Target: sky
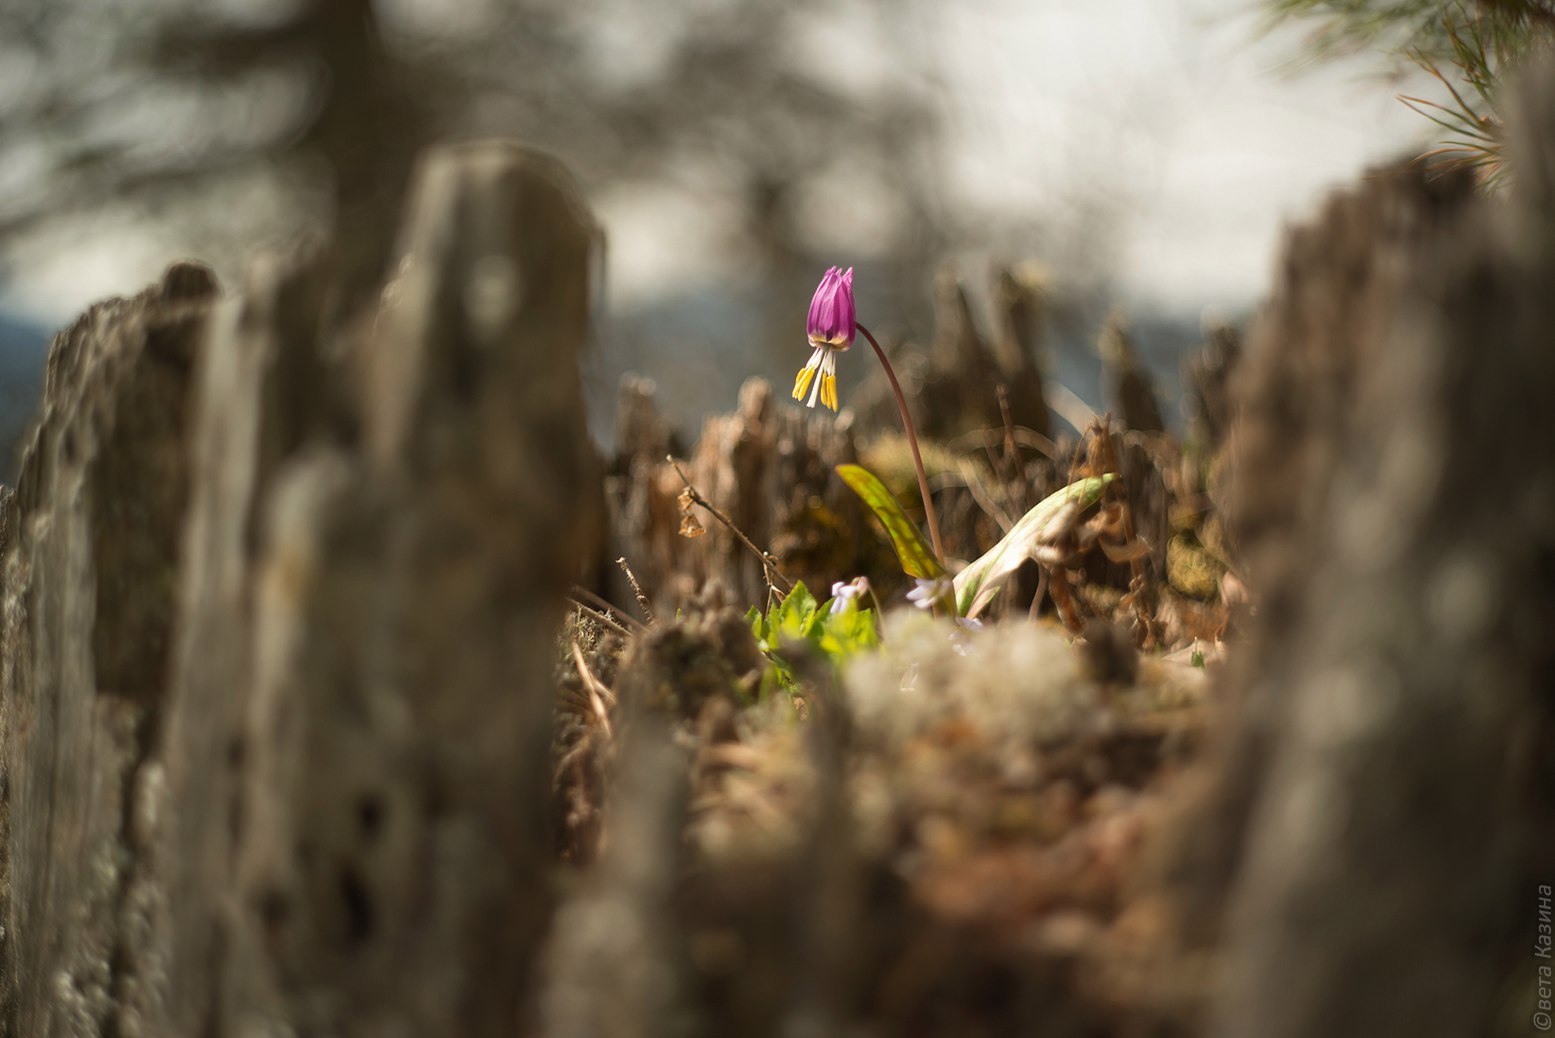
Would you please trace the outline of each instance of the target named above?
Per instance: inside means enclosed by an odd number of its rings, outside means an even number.
[[[1356,59],[1300,69],[1302,29],[1263,32],[1259,4],[1241,0],[901,0],[904,17],[894,30],[932,64],[920,73],[941,83],[950,135],[945,174],[952,202],[1050,212],[1060,232],[1095,250],[1129,301],[1178,312],[1245,309],[1263,293],[1282,228],[1311,210],[1328,190],[1429,140],[1429,124],[1397,100],[1399,85],[1381,81],[1376,59]],[[601,200],[604,220],[611,233],[611,290],[617,302],[636,302],[692,287],[717,269],[697,257],[716,255],[720,215],[684,197],[639,194]],[[834,23],[817,27],[813,52],[860,55],[835,69],[838,80],[864,90],[903,71],[878,66],[882,51],[851,45],[860,26],[840,4]],[[654,245],[671,224],[680,238],[707,242],[666,258]]]
[[[1368,167],[1428,141],[1429,124],[1396,101],[1397,87],[1376,78],[1374,60],[1291,71],[1301,52],[1299,30],[1260,35],[1259,4],[1236,0],[901,0],[900,14],[880,47],[857,46],[857,34],[870,30],[842,0],[802,45],[849,58],[832,64],[836,77],[866,87],[908,75],[937,83],[951,133],[942,171],[951,202],[1051,213],[1057,230],[1109,272],[1127,302],[1181,313],[1246,308],[1264,291],[1281,228],[1312,209],[1325,192]],[[696,289],[720,276],[721,212],[684,197],[648,189],[596,199],[610,242],[607,277],[610,303],[625,307]],[[155,278],[168,259],[159,243],[108,229],[91,246],[28,271],[13,289],[11,303],[47,323],[63,322],[96,298],[134,292]],[[923,68],[891,68],[891,55],[923,54]],[[668,226],[684,246],[668,257],[661,246]]]

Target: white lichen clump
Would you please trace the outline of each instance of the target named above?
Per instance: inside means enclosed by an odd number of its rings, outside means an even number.
[[[860,736],[884,749],[897,747],[950,720],[975,727],[980,738],[1005,745],[1017,756],[1032,749],[1070,739],[1096,718],[1100,691],[1083,672],[1076,653],[1059,630],[1032,624],[1002,624],[974,631],[937,621],[920,612],[903,610],[887,616],[882,651],[857,658],[845,676],[848,699]]]

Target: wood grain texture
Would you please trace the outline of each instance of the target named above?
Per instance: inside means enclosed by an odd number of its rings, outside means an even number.
[[[13,1035],[513,1034],[531,1010],[530,968],[549,917],[549,797],[553,643],[564,591],[600,543],[601,475],[585,431],[577,362],[587,339],[590,259],[599,235],[568,176],[550,159],[507,145],[483,142],[443,149],[424,158],[408,207],[395,275],[376,310],[345,326],[327,319],[338,280],[327,250],[259,262],[235,296],[218,302],[208,273],[180,266],[145,295],[96,307],[53,345],[45,408],[16,493],[0,502],[4,576],[5,927],[2,1022]]]

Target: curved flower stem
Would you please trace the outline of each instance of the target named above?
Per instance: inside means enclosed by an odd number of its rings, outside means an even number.
[[[917,438],[908,407],[893,369],[885,353],[872,333],[861,323],[856,323],[857,330],[864,335],[875,351],[887,375],[898,406],[913,459],[933,548],[941,567],[945,567],[946,563],[939,527]]]

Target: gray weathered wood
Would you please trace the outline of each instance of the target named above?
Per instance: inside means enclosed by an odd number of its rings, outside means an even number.
[[[322,398],[327,376],[320,355],[322,284],[328,274],[317,256],[269,259],[254,265],[240,295],[218,309],[201,368],[191,436],[193,485],[183,564],[181,622],[161,756],[163,805],[152,845],[157,882],[179,893],[176,906],[162,900],[155,922],[159,942],[165,942],[167,965],[146,981],[144,1012],[156,1033],[207,1033],[217,1029],[236,919],[232,877],[243,812],[242,780],[255,748],[245,717],[254,666],[253,570],[259,549],[261,516],[279,470],[321,427],[328,413]]]
[[[564,591],[599,545],[600,479],[583,420],[578,360],[587,336],[590,257],[598,234],[567,175],[548,159],[503,144],[471,144],[436,151],[423,162],[404,228],[397,271],[378,310],[348,325],[325,324],[337,271],[313,255],[260,264],[237,296],[213,307],[210,276],[181,266],[141,298],[98,306],[53,345],[45,411],[16,496],[0,500],[6,809],[3,1021],[14,1035],[515,1034],[531,1012],[530,971],[551,912],[549,803],[553,643]]]
[[[1322,261],[1319,239],[1299,237],[1289,260],[1286,298],[1303,300],[1306,313],[1276,311],[1273,328],[1295,321],[1293,331],[1349,313],[1339,341],[1295,340],[1293,357],[1249,359],[1265,368],[1332,359],[1305,387],[1317,416],[1334,422],[1280,470],[1304,480],[1281,496],[1303,495],[1294,533],[1282,533],[1268,502],[1242,514],[1261,549],[1259,576],[1284,582],[1270,591],[1289,627],[1262,635],[1280,642],[1245,686],[1254,711],[1242,763],[1254,772],[1241,870],[1231,895],[1224,984],[1213,1027],[1222,1036],[1493,1034],[1504,1019],[1525,1027],[1533,1012],[1531,962],[1538,890],[1555,850],[1549,779],[1555,590],[1550,565],[1555,556],[1555,359],[1549,330],[1555,327],[1555,106],[1555,68],[1527,82],[1512,154],[1517,183],[1507,201],[1476,201],[1445,221],[1425,185],[1376,183],[1330,210],[1330,247],[1340,250],[1357,225],[1332,222],[1347,211],[1406,231],[1380,237],[1382,264],[1347,266]],[[1321,280],[1295,267],[1304,257],[1327,272]],[[1267,471],[1241,491],[1271,487]],[[1359,283],[1366,305],[1346,306]],[[1271,345],[1268,325],[1253,344]]]
[[[157,958],[141,946],[148,922],[138,895],[155,773],[151,759],[165,698],[174,627],[179,542],[188,495],[187,426],[192,369],[200,351],[215,283],[204,269],[177,265],[157,285],[133,299],[98,304],[56,339],[51,349],[43,414],[25,455],[16,498],[6,503],[8,532],[4,562],[3,689],[8,897],[4,952],[4,1023],[12,1035],[135,1033],[121,1007],[134,996],[140,970]]]

